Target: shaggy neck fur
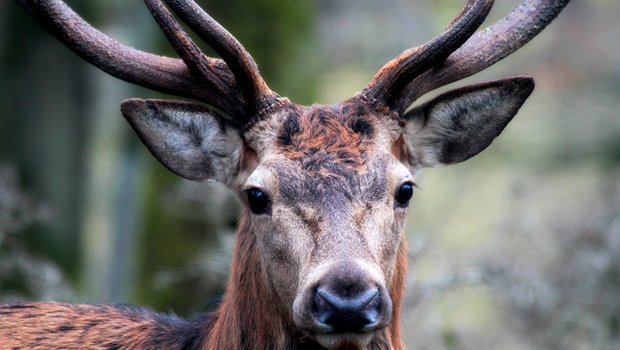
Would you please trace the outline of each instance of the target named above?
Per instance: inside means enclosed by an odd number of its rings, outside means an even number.
[[[221,305],[211,320],[206,339],[201,347],[203,349],[221,349],[242,350],[247,349],[318,350],[325,349],[297,330],[291,318],[279,301],[268,280],[260,259],[255,236],[249,228],[247,213],[240,220],[229,282]],[[375,336],[367,348],[374,350],[404,350],[401,340],[399,318],[407,266],[406,249],[405,243],[401,243],[396,264],[395,275],[390,286],[390,293],[394,308],[394,319],[390,326]],[[355,349],[346,347],[341,349]]]

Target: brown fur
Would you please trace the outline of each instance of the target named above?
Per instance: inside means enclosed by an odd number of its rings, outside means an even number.
[[[345,104],[332,106],[311,106],[300,113],[290,114],[285,118],[278,132],[278,145],[283,155],[292,160],[301,162],[303,169],[311,172],[320,171],[323,164],[334,163],[349,169],[362,169],[366,156],[372,144],[376,121],[366,106],[362,104]]]
[[[265,228],[257,228],[248,210],[243,214],[239,224],[228,286],[220,306],[212,315],[188,321],[171,316],[162,316],[143,309],[109,306],[72,305],[51,303],[25,304],[16,307],[6,306],[0,310],[0,339],[9,338],[10,348],[46,349],[73,348],[107,349],[229,349],[233,350],[256,349],[324,349],[312,337],[298,329],[293,318],[289,302],[281,298],[282,283],[272,279],[273,274],[286,273],[286,281],[296,278],[290,271],[274,272],[274,263],[291,267],[296,258],[289,250],[302,249],[312,256],[313,264],[321,264],[334,251],[351,250],[345,256],[356,256],[372,261],[393,276],[386,285],[393,304],[393,320],[386,328],[377,330],[365,349],[374,350],[402,349],[399,321],[406,266],[406,246],[398,225],[388,229],[377,225],[377,232],[366,232],[365,226],[378,224],[376,220],[380,215],[379,205],[391,212],[392,189],[386,170],[390,147],[377,149],[378,142],[393,140],[390,122],[383,121],[368,107],[356,101],[339,105],[303,107],[289,106],[279,117],[258,125],[269,138],[242,140],[235,186],[241,186],[247,177],[268,158],[257,144],[274,145],[265,147],[285,159],[273,164],[280,185],[272,191],[279,193],[277,200],[299,220],[300,225],[309,234],[311,243],[304,247],[291,248],[291,244],[299,244],[302,232],[294,232],[290,242],[261,240],[259,232]],[[386,235],[371,255],[367,234]],[[270,235],[283,237],[289,223]],[[356,344],[342,343],[338,349],[358,349]],[[351,212],[351,226],[344,220]],[[18,323],[19,332],[9,330]],[[326,197],[332,204],[324,208]],[[277,220],[287,220],[289,216],[283,215]],[[341,203],[334,208],[336,197]],[[287,282],[287,289],[296,284]],[[385,137],[387,124],[389,137]],[[339,238],[333,235],[341,231]]]
[[[75,305],[63,303],[22,303],[16,304],[0,305],[0,349],[48,350],[53,349],[81,349],[104,350],[142,349],[149,350],[161,349],[180,350],[198,349],[202,335],[201,329],[208,326],[206,318],[197,319],[192,322],[169,315],[162,315],[143,309],[106,305]]]
[[[258,349],[287,349],[292,340],[290,338],[290,325],[293,320],[286,320],[283,316],[284,312],[274,296],[261,264],[259,253],[256,247],[256,238],[248,229],[246,217],[241,220],[237,237],[229,285],[223,299],[222,304],[214,316],[214,324],[208,334],[208,339],[202,349],[226,349],[237,350],[253,348]]]
[[[162,316],[143,309],[114,306],[75,305],[52,303],[8,305],[0,309],[0,339],[7,338],[11,341],[0,345],[0,350],[10,343],[8,348],[51,349],[83,347],[93,349],[233,349],[323,349],[312,337],[299,330],[293,319],[289,301],[282,300],[282,281],[272,280],[273,274],[286,273],[287,281],[294,277],[290,271],[273,271],[275,261],[282,266],[295,266],[297,259],[291,250],[305,250],[312,258],[312,264],[320,264],[334,252],[348,250],[347,256],[362,257],[393,276],[386,286],[393,304],[393,320],[386,328],[377,330],[365,348],[371,350],[402,349],[399,321],[406,266],[406,246],[397,224],[391,228],[376,226],[377,232],[368,232],[367,225],[379,225],[381,213],[391,212],[392,185],[386,170],[389,152],[397,153],[400,159],[403,146],[394,141],[393,120],[387,122],[367,105],[352,100],[339,106],[285,107],[280,115],[257,125],[267,137],[256,139],[249,137],[241,141],[235,186],[242,186],[243,182],[267,158],[265,148],[284,159],[270,163],[277,174],[279,185],[272,189],[283,206],[289,208],[305,229],[290,237],[290,242],[264,240],[256,233],[266,228],[257,228],[248,210],[243,214],[238,228],[229,283],[221,305],[212,315],[188,321],[171,316]],[[372,253],[366,235],[386,235]],[[307,232],[312,242],[309,246],[293,248],[290,244],[299,244],[302,232]],[[284,220],[285,226],[275,227],[281,237],[291,224],[285,214],[277,220]],[[338,349],[358,349],[356,344],[342,343]],[[395,144],[391,147],[376,148],[378,144],[387,141]],[[331,204],[325,207],[327,197]]]
[[[407,242],[405,237],[403,236],[400,243],[397,255],[395,271],[390,285],[389,290],[393,305],[393,319],[388,329],[389,341],[393,350],[404,350],[405,348],[401,334],[401,312],[406,283],[406,277],[408,269]]]
[[[324,349],[313,341],[296,331],[292,321],[278,301],[265,275],[256,245],[255,237],[248,229],[246,218],[242,218],[235,248],[236,254],[233,260],[229,286],[220,307],[209,319],[205,317],[187,321],[171,315],[163,316],[144,309],[107,305],[75,305],[63,303],[32,303],[0,305],[0,349],[28,349],[32,350],[67,349],[119,350],[128,349],[229,349],[233,350],[254,349],[317,349]],[[406,268],[406,246],[403,240],[400,246],[395,275],[389,291],[394,304],[394,320],[398,321]],[[400,327],[396,321],[386,330],[379,333],[367,349],[405,349],[400,342]],[[344,344],[340,349],[357,349],[351,345]]]
[[[404,163],[408,161],[409,160],[409,156],[407,148],[407,145],[403,134],[393,143],[392,148],[392,154],[393,154],[395,158]]]
[[[244,216],[241,221],[236,243],[229,286],[220,307],[213,316],[212,325],[208,331],[207,339],[200,349],[229,349],[233,350],[254,349],[272,349],[293,350],[297,349],[318,350],[323,348],[303,334],[298,332],[289,314],[276,297],[275,293],[266,276],[257,247],[256,237],[250,230],[247,222],[248,218]],[[391,285],[390,292],[395,304],[395,320],[400,314],[397,310],[401,302],[403,292],[397,289],[403,287],[406,270],[406,245],[402,242],[397,265],[397,274],[394,278],[399,280]],[[404,349],[400,343],[399,326],[394,326],[387,330],[379,333],[367,349],[392,349],[399,350]],[[344,345],[341,349],[357,349]]]

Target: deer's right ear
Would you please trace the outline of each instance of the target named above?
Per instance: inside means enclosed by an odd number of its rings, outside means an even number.
[[[212,179],[227,183],[238,169],[240,148],[242,141],[237,129],[214,110],[209,107],[187,102],[174,101],[131,99],[123,102],[121,106],[122,113],[142,141],[156,158],[167,168],[176,174],[190,180],[201,181]]]

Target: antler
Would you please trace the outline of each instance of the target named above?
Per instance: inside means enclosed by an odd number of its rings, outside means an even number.
[[[201,101],[211,105],[230,115],[242,126],[252,118],[265,112],[275,104],[285,100],[270,90],[260,75],[256,64],[244,48],[227,32],[192,1],[169,1],[171,7],[189,22],[190,26],[197,29],[200,35],[222,56],[224,60],[207,57],[191,40],[181,26],[159,0],[145,0],[147,6],[182,60],[159,56],[137,50],[119,43],[92,27],[63,2],[59,0],[15,0],[24,7],[51,33],[83,59],[117,78],[158,91]],[[205,21],[198,26],[196,22]]]
[[[439,87],[464,78],[479,72],[503,59],[526,44],[542,31],[553,21],[571,0],[524,0],[523,3],[506,16],[484,30],[480,31],[473,36],[460,48],[456,51],[441,65],[426,72],[411,82],[402,93],[401,107],[406,108],[417,99],[426,93]]]
[[[277,104],[287,100],[279,96],[269,89],[259,72],[257,65],[251,56],[236,38],[210,16],[192,0],[164,0],[174,12],[211,47],[221,56],[233,72],[237,82],[247,100],[253,102],[259,114],[263,114]]]
[[[361,94],[375,99],[399,113],[403,113],[415,100],[426,93],[439,87],[477,73],[504,58],[523,46],[532,39],[557,17],[570,0],[526,0],[509,14],[491,26],[473,35],[472,27],[477,21],[472,19],[469,25],[459,25],[469,14],[483,20],[488,12],[487,6],[492,6],[492,1],[477,0],[472,6],[470,0],[462,13],[444,33],[421,47],[408,50],[386,65],[375,77]],[[460,39],[452,39],[454,44],[435,55],[427,53],[432,43],[439,42],[442,36],[447,41],[450,34]],[[415,67],[408,67],[406,76],[401,78],[389,77],[389,74],[397,75],[404,59]],[[419,58],[400,58],[408,53],[417,56],[426,55],[427,59]],[[387,89],[377,87],[385,85],[384,81],[398,81]],[[477,7],[481,12],[474,12]]]
[[[442,61],[463,44],[475,31],[482,23],[488,14],[493,4],[494,0],[469,0],[465,7],[444,32],[422,46],[406,50],[394,59],[387,63],[378,73],[369,84],[361,93],[361,97],[373,103],[390,106],[409,82],[418,75],[427,70],[439,61]]]
[[[82,58],[108,73],[123,80],[166,93],[196,99],[211,105],[227,113],[244,128],[271,109],[289,101],[270,90],[260,74],[254,60],[235,38],[191,0],[165,0],[169,7],[222,57],[224,61],[205,56],[189,37],[160,0],[145,0],[149,9],[182,60],[158,56],[128,47],[106,36],[88,24],[60,0],[15,0],[30,12],[43,26]],[[570,0],[526,0],[508,15],[485,30],[473,35],[491,9],[494,0],[468,0],[467,5],[444,32],[424,45],[407,50],[385,65],[357,97],[372,104],[380,104],[402,114],[411,103],[428,91],[476,73],[499,61],[527,43],[541,31],[557,16]]]

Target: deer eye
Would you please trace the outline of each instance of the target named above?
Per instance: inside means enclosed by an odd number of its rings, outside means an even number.
[[[269,197],[266,193],[261,190],[257,188],[250,188],[245,190],[247,197],[248,202],[250,209],[254,214],[258,215],[266,213],[269,209],[270,201]]]
[[[396,202],[400,205],[402,206],[406,206],[410,200],[413,194],[413,190],[414,184],[409,182],[407,182],[402,184],[396,193],[395,198]]]

